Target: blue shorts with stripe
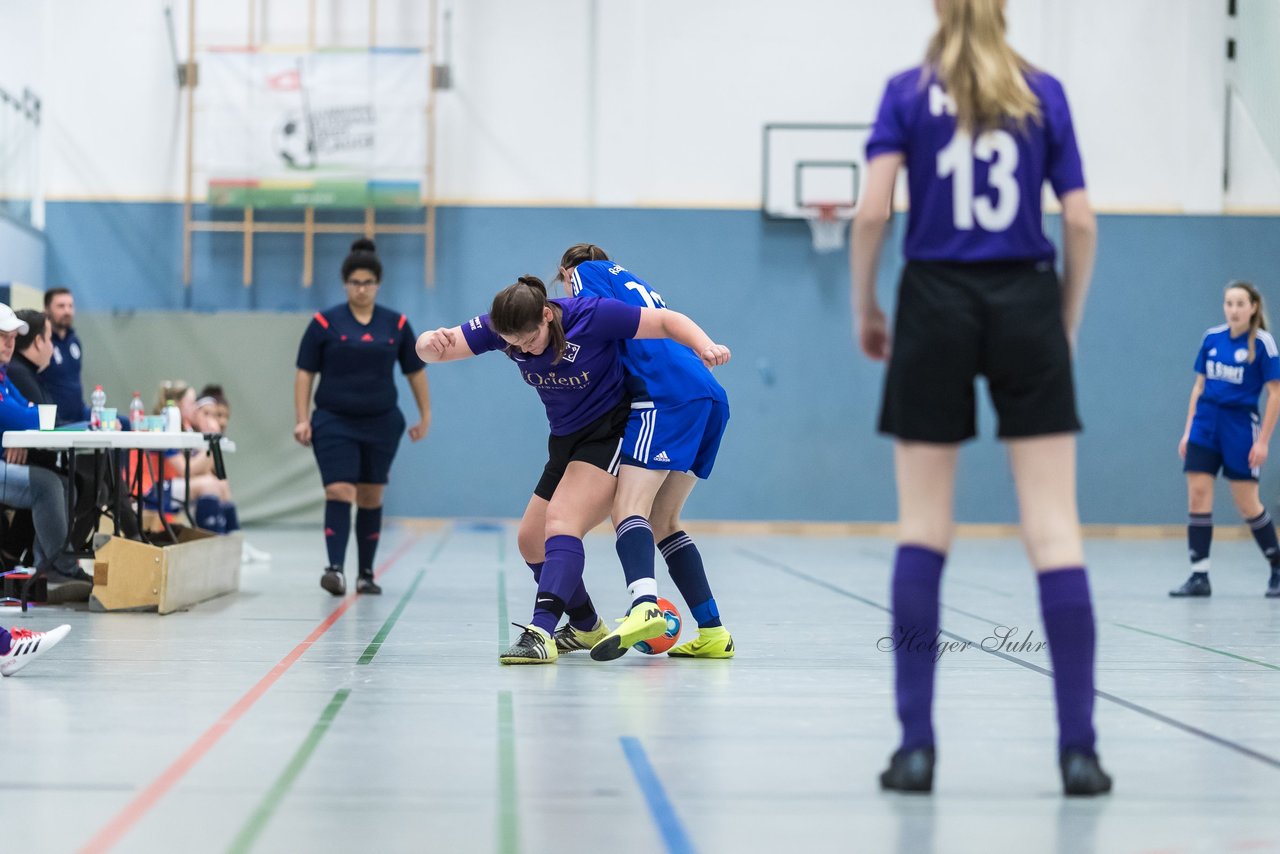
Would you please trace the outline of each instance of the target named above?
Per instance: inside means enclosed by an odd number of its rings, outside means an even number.
[[[1221,469],[1228,480],[1258,480],[1259,469],[1249,467],[1248,457],[1259,431],[1259,417],[1256,411],[1239,407],[1223,407],[1202,399],[1198,404],[1189,435],[1184,466],[1185,472],[1202,472],[1214,475]]]
[[[710,476],[729,417],[728,402],[705,398],[670,406],[660,406],[651,401],[633,401],[623,442],[622,463],[654,470],[667,470],[692,473],[703,480]]]

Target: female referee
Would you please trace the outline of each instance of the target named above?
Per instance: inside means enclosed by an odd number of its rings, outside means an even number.
[[[1096,250],[1096,225],[1087,196],[1070,113],[1060,82],[1024,61],[1005,41],[1004,0],[936,0],[939,22],[922,64],[889,80],[867,145],[868,181],[852,229],[853,303],[862,350],[873,359],[889,359],[879,429],[894,437],[900,525],[892,585],[897,709],[904,736],[880,780],[884,789],[931,792],[935,754],[932,709],[934,656],[903,641],[916,632],[931,639],[938,633],[940,577],[953,534],[953,492],[959,444],[975,435],[974,378],[985,374],[1007,448],[1019,502],[1023,538],[1038,577],[1040,605],[1051,655],[1058,713],[1060,770],[1067,795],[1092,795],[1110,791],[1111,781],[1097,761],[1093,723],[1095,630],[1075,498],[1075,434],[1080,428],[1075,405],[1070,346],[1080,319]],[[906,166],[910,205],[892,345],[873,286],[897,171]],[[1064,257],[1062,284],[1054,272],[1054,248],[1041,230],[1041,189],[1047,179],[1063,207]]]
[[[373,240],[356,239],[341,268],[348,301],[316,314],[305,332],[299,348],[295,386],[296,441],[313,448],[325,489],[325,537],[329,560],[320,585],[336,597],[346,594],[344,562],[351,526],[351,504],[355,502],[358,567],[357,593],[381,594],[373,576],[374,559],[380,535],[383,493],[406,421],[398,406],[393,370],[397,362],[408,379],[421,419],[407,430],[412,441],[417,442],[427,434],[430,422],[429,388],[423,364],[414,351],[415,336],[406,316],[374,303],[383,271]],[[315,412],[310,411],[312,389],[317,373],[321,377],[315,397]]]
[[[581,583],[584,564],[583,536],[609,514],[616,487],[615,477],[630,409],[618,342],[630,338],[672,338],[693,350],[708,368],[728,362],[730,349],[715,343],[691,320],[678,312],[636,307],[611,299],[585,298],[549,300],[544,282],[533,276],[524,276],[495,296],[491,311],[458,327],[437,329],[423,334],[417,344],[418,354],[427,362],[453,361],[500,349],[517,365],[524,381],[536,389],[544,405],[550,426],[547,462],[522,519],[517,537],[523,556],[534,570],[538,588],[533,618],[516,643],[499,658],[505,664],[553,663],[559,655],[553,637],[561,616],[573,609],[599,628],[599,621]]]
[[[1211,592],[1208,574],[1211,538],[1214,480],[1220,468],[1230,482],[1233,500],[1272,569],[1265,596],[1280,597],[1280,550],[1273,521],[1259,498],[1258,475],[1268,455],[1268,445],[1280,413],[1280,357],[1274,337],[1268,332],[1261,295],[1251,283],[1238,281],[1226,285],[1223,307],[1227,323],[1206,331],[1195,364],[1197,377],[1192,389],[1186,426],[1178,447],[1187,477],[1189,518],[1188,543],[1193,573],[1183,585],[1169,592],[1174,597],[1209,597]],[[1264,385],[1268,391],[1266,411],[1259,426],[1258,401]]]

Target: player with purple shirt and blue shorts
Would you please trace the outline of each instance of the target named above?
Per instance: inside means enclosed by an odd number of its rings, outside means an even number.
[[[1252,283],[1234,280],[1224,290],[1224,314],[1228,323],[1209,329],[1203,337],[1194,368],[1197,376],[1191,395],[1185,430],[1179,444],[1188,486],[1188,549],[1193,573],[1183,585],[1169,592],[1174,597],[1210,597],[1209,558],[1213,529],[1214,482],[1220,469],[1229,481],[1234,502],[1272,570],[1265,596],[1280,599],[1280,547],[1272,518],[1260,500],[1258,479],[1280,412],[1280,350],[1266,325],[1262,296]],[[1268,392],[1265,414],[1259,419],[1258,404],[1264,386]]]
[[[515,644],[499,657],[503,664],[540,664],[554,662],[559,655],[553,637],[561,617],[568,613],[571,624],[602,637],[606,634],[582,583],[585,554],[581,538],[608,515],[616,486],[615,478],[630,407],[618,342],[633,338],[672,338],[693,350],[707,367],[726,363],[730,357],[729,349],[712,341],[693,321],[678,312],[635,307],[612,299],[548,299],[545,285],[534,276],[524,276],[495,296],[491,310],[458,327],[434,329],[418,337],[417,352],[425,362],[453,361],[500,349],[516,364],[525,383],[537,389],[549,420],[548,460],[521,521],[517,539],[522,556],[533,570],[538,587],[533,617]]]
[[[1095,628],[1075,498],[1075,438],[1077,419],[1070,351],[1092,270],[1097,235],[1067,101],[1059,81],[1020,58],[1005,42],[1004,0],[940,0],[939,24],[922,65],[889,80],[867,145],[868,181],[854,222],[852,257],[853,302],[861,348],[874,359],[889,358],[879,430],[894,437],[900,525],[891,594],[897,706],[903,739],[879,781],[886,790],[931,792],[935,759],[932,706],[935,663],[930,644],[911,643],[910,638],[938,636],[940,576],[954,531],[953,498],[959,444],[975,435],[975,377],[985,375],[1007,448],[1019,501],[1023,537],[1038,578],[1041,609],[1052,663],[1059,728],[1059,764],[1065,795],[1094,795],[1110,791],[1111,780],[1098,763],[1093,723]],[[873,286],[897,172],[906,166],[910,206],[892,344]],[[1047,180],[1063,205],[1064,261],[1061,285],[1054,269],[1055,250],[1042,231],[1041,192]]]

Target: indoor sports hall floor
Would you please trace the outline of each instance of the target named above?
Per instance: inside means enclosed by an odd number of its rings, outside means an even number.
[[[1189,852],[1280,851],[1280,602],[1262,598],[1266,573],[1251,541],[1217,543],[1212,600],[1169,600],[1164,593],[1186,576],[1182,542],[1095,540],[1088,543],[1100,628],[1098,721],[1104,765],[1117,777],[1114,795],[1091,801],[1062,799],[1055,766],[1053,708],[1046,652],[945,651],[938,686],[939,769],[933,797],[882,794],[875,779],[894,743],[891,656],[876,649],[885,634],[889,541],[874,538],[701,536],[699,542],[740,655],[733,661],[679,661],[631,653],[608,665],[574,654],[552,666],[502,667],[495,660],[531,607],[532,585],[507,526],[455,524],[430,530],[399,525],[388,531],[380,553],[384,597],[334,600],[319,589],[320,537],[311,530],[255,530],[250,540],[276,557],[269,568],[246,567],[241,593],[171,616],[43,610],[26,618],[6,609],[0,621],[39,628],[70,621],[74,632],[56,651],[0,685],[4,771],[0,837],[4,852],[535,852],[611,854],[630,852]],[[964,540],[946,570],[943,628],[977,644],[1004,625],[1041,639],[1033,582],[1016,541]],[[605,611],[622,613],[624,589],[609,537],[588,537],[588,582]]]

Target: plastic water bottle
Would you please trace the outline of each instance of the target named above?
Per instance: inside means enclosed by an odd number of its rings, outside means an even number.
[[[145,429],[145,423],[146,415],[145,406],[142,400],[140,392],[135,391],[129,409],[130,426],[133,431],[141,431]]]
[[[179,409],[172,399],[167,400],[163,411],[165,418],[165,430],[168,432],[182,432],[182,417]]]
[[[106,396],[102,386],[97,385],[91,395],[91,409],[89,430],[102,430],[102,412],[106,403]]]

